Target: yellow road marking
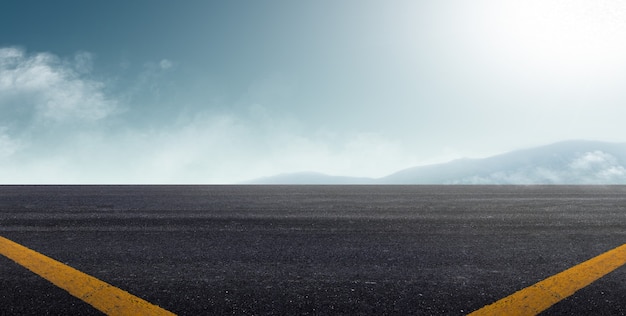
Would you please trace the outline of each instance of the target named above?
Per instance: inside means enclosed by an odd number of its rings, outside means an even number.
[[[536,315],[588,285],[626,263],[626,244],[625,244],[584,262],[517,292],[494,303],[469,314],[473,316],[496,315]]]
[[[68,292],[72,295],[82,300],[108,315],[174,315],[174,314],[129,293],[48,257],[5,238],[0,236],[0,254],[5,256]]]

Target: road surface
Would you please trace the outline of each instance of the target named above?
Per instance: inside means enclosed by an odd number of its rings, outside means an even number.
[[[223,315],[408,315],[462,315],[481,308],[530,285],[626,243],[626,187],[622,186],[0,186],[0,235],[180,315],[218,314]],[[67,314],[100,314],[96,309],[12,261],[0,255],[0,314],[62,315]],[[588,314],[621,315],[626,313],[626,268],[621,267],[549,308],[542,315]]]

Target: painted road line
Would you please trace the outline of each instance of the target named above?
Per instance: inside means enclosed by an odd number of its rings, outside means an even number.
[[[0,236],[0,254],[5,256],[68,292],[72,295],[82,300],[108,315],[175,315],[164,309],[98,279],[73,268],[5,238]]]
[[[588,285],[626,263],[626,244],[625,244],[584,262],[517,292],[494,303],[469,314],[473,316],[494,315],[536,315]]]

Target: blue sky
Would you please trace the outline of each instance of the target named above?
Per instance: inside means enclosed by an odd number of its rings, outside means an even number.
[[[335,175],[379,177],[407,167],[466,157],[482,157],[515,149],[572,139],[623,141],[626,93],[626,5],[618,1],[525,1],[520,3],[491,0],[467,1],[74,1],[4,1],[0,7],[0,183],[233,183],[284,172],[317,171]]]

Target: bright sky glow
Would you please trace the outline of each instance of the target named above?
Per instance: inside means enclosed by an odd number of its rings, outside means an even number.
[[[623,68],[626,63],[623,57],[626,52],[626,47],[623,39],[626,37],[626,3],[619,1],[534,1],[501,2],[503,15],[484,16],[485,20],[496,19],[487,23],[492,26],[497,25],[498,29],[486,32],[488,42],[500,44],[494,45],[495,55],[504,58],[500,62],[516,67],[515,71],[524,72],[526,76],[531,77],[538,73],[542,74],[546,81],[551,80],[570,82],[575,81],[583,81],[590,77],[597,79],[609,74],[616,68]]]
[[[482,157],[515,149],[571,139],[624,141],[626,109],[626,3],[614,0],[582,1],[543,0],[515,1],[484,0],[406,1],[211,1],[61,1],[30,3],[15,1],[5,5],[0,13],[0,183],[232,183],[285,172],[314,171],[337,175],[380,177],[404,168],[465,157]]]

